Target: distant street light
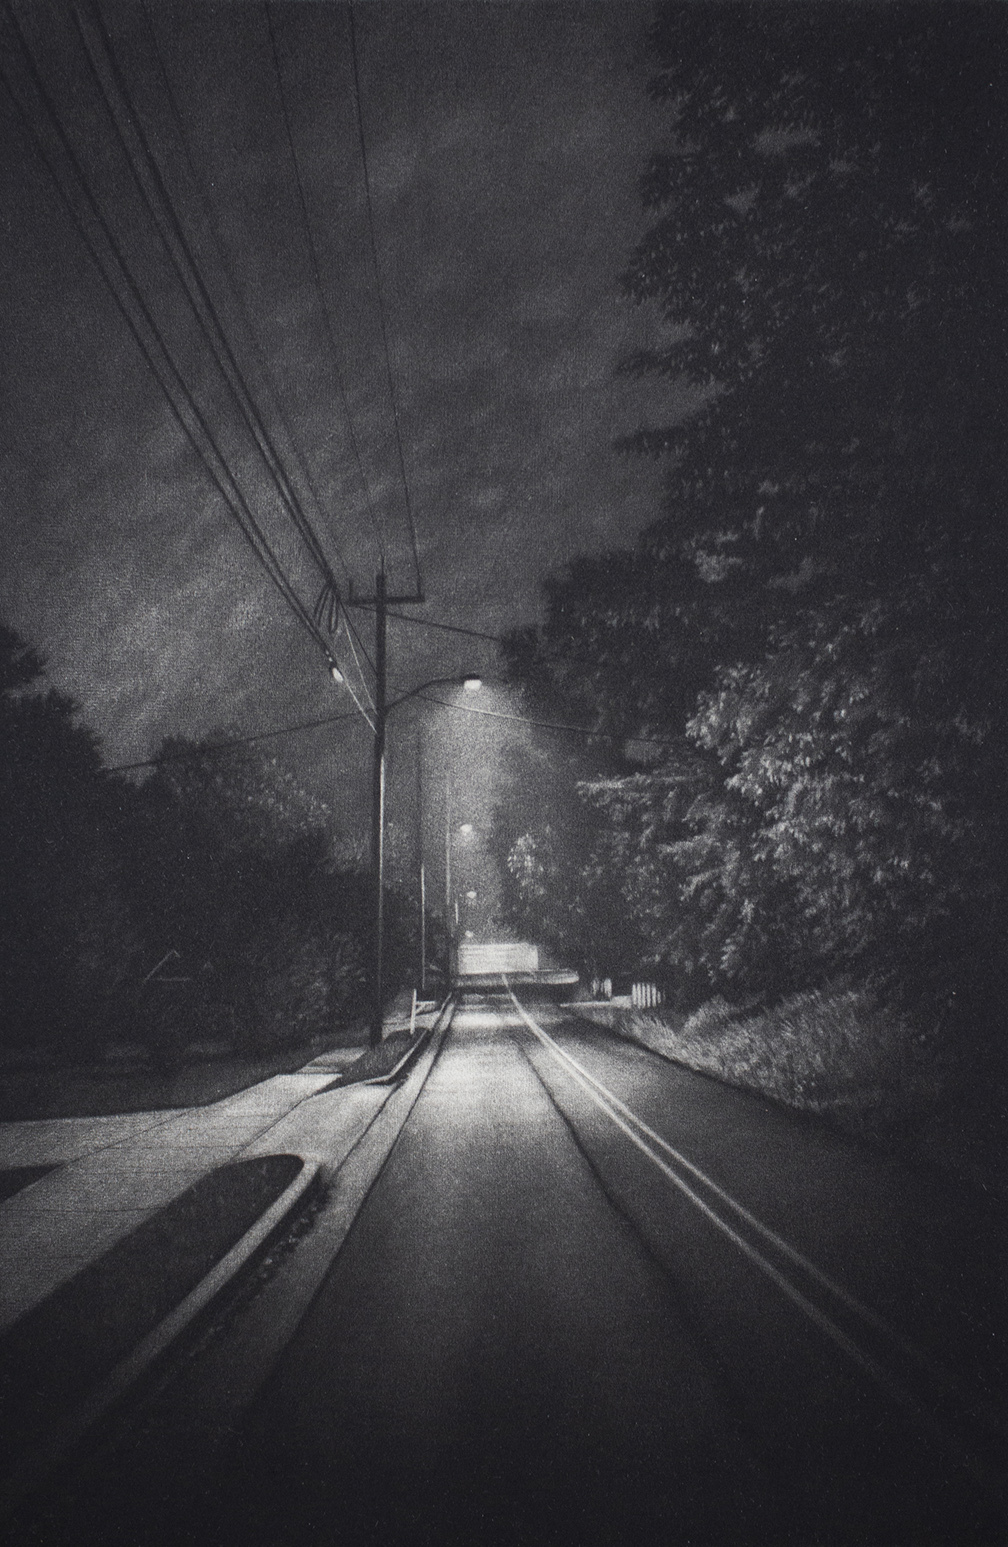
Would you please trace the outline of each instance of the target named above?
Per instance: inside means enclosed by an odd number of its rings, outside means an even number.
[[[474,831],[474,827],[472,823],[467,822],[460,824],[458,831],[460,835],[467,838],[472,836]]]

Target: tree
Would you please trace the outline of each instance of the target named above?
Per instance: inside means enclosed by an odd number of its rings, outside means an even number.
[[[632,552],[574,564],[547,588],[548,618],[539,641],[515,641],[512,666],[521,679],[554,686],[621,746],[581,788],[607,825],[594,851],[633,856],[634,880],[614,880],[653,960],[674,964],[684,981],[770,995],[841,970],[934,992],[936,976],[960,999],[969,977],[989,996],[1005,914],[1004,728],[1000,705],[1005,664],[1005,336],[992,311],[1004,291],[997,137],[1005,72],[1005,19],[991,9],[675,6],[662,11],[654,29],[655,97],[668,107],[669,139],[642,181],[649,227],[631,260],[627,289],[660,316],[664,338],[624,363],[626,370],[692,380],[704,406],[686,423],[641,429],[623,447],[668,458],[666,508]],[[979,903],[986,917],[982,972],[963,944]]]
[[[361,993],[363,949],[358,920],[364,916],[364,878],[336,868],[329,811],[277,764],[245,746],[221,752],[214,736],[203,746],[176,739],[164,742],[153,775],[134,794],[121,837],[130,858],[129,887],[133,907],[142,926],[151,968],[171,952],[174,976],[186,986],[167,998],[154,980],[151,1031],[165,1055],[200,1034],[260,1048],[302,1041],[325,1030],[355,1007]]]
[[[118,784],[103,772],[96,737],[77,722],[75,702],[54,690],[39,691],[45,670],[40,656],[10,628],[0,625],[0,989],[7,1038],[16,1045],[46,1045],[83,1053],[98,1038],[113,1035],[122,1006],[121,990],[135,966],[140,944],[118,885],[118,858],[113,832],[113,815],[118,795]]]

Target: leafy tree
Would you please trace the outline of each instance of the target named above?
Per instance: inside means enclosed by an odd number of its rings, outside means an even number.
[[[206,747],[177,740],[165,742],[153,775],[134,795],[124,835],[132,860],[129,891],[145,937],[152,968],[170,952],[174,965],[171,975],[187,985],[167,999],[154,979],[154,1035],[166,1048],[199,1032],[261,1047],[302,1040],[327,1029],[360,999],[364,951],[357,922],[364,914],[364,877],[334,867],[328,808],[302,790],[288,773],[245,746],[212,752],[213,737]]]
[[[52,689],[42,692],[43,664],[39,655],[8,627],[0,626],[0,1000],[4,1005],[5,1036],[15,1045],[43,1044],[82,1052],[98,1037],[113,1035],[121,1008],[121,990],[135,966],[140,945],[117,884],[118,860],[112,825],[118,786],[103,772],[95,735],[77,722],[75,702]]]
[[[641,430],[624,447],[668,458],[666,509],[633,551],[577,562],[547,587],[548,618],[540,637],[512,642],[512,671],[542,694],[558,688],[591,724],[619,738],[619,748],[580,789],[603,821],[592,842],[595,862],[623,856],[613,881],[651,962],[669,964],[686,984],[769,994],[845,971],[947,997],[992,997],[1005,921],[1004,723],[1000,708],[1005,661],[1005,336],[993,312],[1004,286],[996,125],[1005,73],[1005,19],[991,9],[667,7],[656,22],[654,96],[668,107],[668,140],[642,181],[649,226],[631,261],[627,289],[661,316],[664,341],[625,362],[625,370],[691,380],[704,405],[690,420]],[[979,908],[985,920],[978,951],[965,945]]]

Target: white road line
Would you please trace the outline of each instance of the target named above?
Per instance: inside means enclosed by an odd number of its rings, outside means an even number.
[[[835,1344],[919,1423],[955,1454],[972,1476],[999,1499],[1003,1497],[1003,1484],[925,1409],[915,1396],[805,1295],[755,1247],[718,1215],[636,1130],[633,1124],[668,1152],[767,1237],[788,1250],[784,1242],[656,1134],[533,1020],[502,976],[506,988],[523,1022],[561,1063],[565,1064],[593,1100],[646,1157],[756,1266]],[[813,1276],[832,1289],[832,1282],[792,1248],[786,1253],[813,1271]]]
[[[850,1311],[887,1338],[920,1366],[939,1379],[952,1379],[951,1372],[903,1336],[875,1311],[847,1291],[800,1251],[757,1217],[687,1157],[655,1131],[540,1027],[536,1032],[547,1042],[554,1053],[574,1068],[587,1080],[651,1141],[705,1186],[754,1230],[823,1287]],[[519,1013],[525,1013],[513,994]]]

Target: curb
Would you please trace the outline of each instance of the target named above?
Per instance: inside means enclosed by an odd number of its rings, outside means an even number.
[[[189,1368],[153,1406],[149,1464],[158,1466],[159,1432],[192,1436],[190,1487],[208,1487],[214,1456],[262,1390],[309,1310],[378,1179],[422,1091],[439,1052],[446,1029],[445,1016],[439,1015],[440,1025],[431,1028],[426,1047],[405,1079],[388,1087],[380,1107],[327,1182],[327,1199],[313,1226],[223,1338],[214,1341],[204,1353],[197,1368]],[[133,1458],[132,1464],[147,1467],[148,1461]]]
[[[336,1089],[349,1089],[355,1086],[365,1087],[394,1084],[420,1054],[429,1042],[441,1028],[446,1011],[450,1016],[455,994],[449,993],[440,1005],[432,1025],[424,1030],[409,1044],[396,1064],[386,1073],[355,1081],[346,1082],[341,1074],[315,1094],[321,1094]]]
[[[300,1172],[273,1203],[182,1301],[123,1358],[94,1390],[57,1424],[46,1442],[24,1457],[0,1484],[0,1515],[5,1514],[39,1486],[81,1440],[150,1370],[272,1236],[299,1203],[316,1180],[320,1169],[318,1162],[303,1160]]]

